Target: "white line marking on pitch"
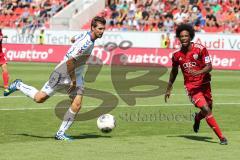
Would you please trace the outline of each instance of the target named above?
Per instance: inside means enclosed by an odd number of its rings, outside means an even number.
[[[17,96],[10,96],[4,97],[6,96],[0,96],[0,99],[4,99],[19,98],[27,98],[27,96],[21,95]],[[213,94],[213,96],[227,96],[240,97],[240,94]],[[146,94],[122,94],[112,93],[110,94],[117,95],[146,95]],[[188,96],[185,94],[171,94],[174,96]],[[68,95],[54,95],[54,97],[68,97]],[[97,95],[95,94],[87,94],[84,96],[91,95]],[[150,94],[147,94],[147,96],[148,95]],[[103,93],[102,95],[104,95]]]
[[[158,107],[163,106],[189,106],[194,104],[188,103],[180,103],[178,104],[166,104],[150,105],[139,105],[133,106],[123,105],[119,105],[115,108],[120,107],[142,107],[140,106],[144,107],[145,106],[152,107],[157,106],[155,107],[160,106]],[[0,111],[14,111],[29,110],[46,110],[55,109],[53,108],[48,107],[44,108],[39,108],[35,107],[37,108],[0,108]],[[240,102],[238,103],[214,103],[214,105],[239,105],[240,103]],[[94,108],[97,106],[83,106],[83,108]]]

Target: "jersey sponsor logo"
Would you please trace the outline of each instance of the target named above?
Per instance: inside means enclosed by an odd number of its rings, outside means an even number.
[[[197,64],[196,62],[186,62],[188,63],[184,63],[183,66],[185,69],[188,68],[194,67],[198,65]]]
[[[205,63],[210,63],[211,61],[209,56],[206,56],[205,59]]]
[[[198,58],[198,54],[193,54],[193,57],[196,61]]]

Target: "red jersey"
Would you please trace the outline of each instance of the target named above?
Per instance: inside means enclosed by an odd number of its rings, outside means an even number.
[[[206,65],[207,64],[211,63],[211,61],[207,50],[203,45],[196,43],[191,43],[191,51],[189,51],[186,53],[184,53],[180,50],[174,53],[172,59],[172,65],[173,67],[177,67],[180,66],[184,77],[184,83],[187,89],[189,90],[193,88],[195,88],[202,85],[203,84],[208,83],[211,81],[211,77],[210,73],[200,74],[196,76],[194,76],[189,73],[189,69],[194,70],[199,70],[203,69]]]
[[[1,29],[0,30],[0,54],[4,53],[2,51],[2,41],[3,35]]]

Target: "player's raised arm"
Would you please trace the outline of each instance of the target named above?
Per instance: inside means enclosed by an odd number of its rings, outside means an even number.
[[[173,66],[171,71],[170,74],[168,85],[165,93],[165,102],[167,102],[167,100],[170,96],[172,88],[173,83],[174,83],[178,73],[178,67],[177,66]]]

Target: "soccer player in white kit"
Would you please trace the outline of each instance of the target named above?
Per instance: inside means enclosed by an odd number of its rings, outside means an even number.
[[[23,83],[21,79],[17,79],[9,85],[8,89],[4,91],[4,96],[7,96],[14,92],[18,90],[38,103],[43,103],[51,96],[60,88],[62,83],[67,84],[70,86],[67,93],[73,95],[72,103],[70,107],[65,114],[61,125],[55,136],[55,139],[60,140],[71,140],[71,138],[64,133],[72,124],[75,118],[75,116],[81,108],[81,104],[83,96],[83,75],[82,75],[84,67],[83,65],[77,65],[79,58],[83,55],[90,55],[94,47],[94,41],[99,38],[101,38],[104,32],[105,28],[106,20],[102,17],[97,16],[92,19],[91,25],[91,29],[89,32],[85,32],[79,35],[73,37],[71,40],[73,44],[70,48],[67,53],[64,57],[63,61],[60,62],[55,69],[56,71],[59,67],[62,73],[63,71],[65,76],[66,77],[59,81],[56,81],[57,78],[59,78],[57,74],[52,77],[54,82],[51,82],[51,78],[48,80],[40,91],[33,87]]]

